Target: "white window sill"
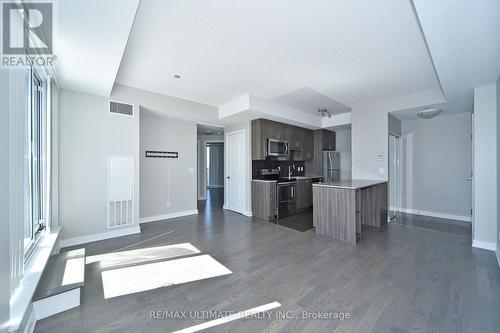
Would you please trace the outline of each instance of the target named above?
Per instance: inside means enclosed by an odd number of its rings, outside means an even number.
[[[19,327],[32,298],[40,279],[47,262],[53,250],[59,235],[60,228],[56,230],[45,234],[35,250],[34,251],[25,268],[23,277],[18,288],[10,300],[10,312],[9,331],[16,331]]]

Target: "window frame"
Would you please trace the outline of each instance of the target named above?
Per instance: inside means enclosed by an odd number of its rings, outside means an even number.
[[[29,241],[24,243],[24,253],[25,263],[29,260],[31,256],[43,237],[44,232],[47,228],[46,193],[47,184],[46,161],[45,157],[47,140],[46,138],[47,130],[46,118],[47,114],[46,105],[47,105],[46,82],[33,66],[29,71],[28,78],[28,130],[27,143],[28,147],[27,161],[28,165],[28,212],[27,217],[30,229],[29,236]]]

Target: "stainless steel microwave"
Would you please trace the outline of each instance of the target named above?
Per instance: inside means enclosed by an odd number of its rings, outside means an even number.
[[[274,156],[283,157],[283,156],[287,157],[289,154],[289,146],[288,142],[289,141],[270,138],[268,139],[267,152],[267,156]]]

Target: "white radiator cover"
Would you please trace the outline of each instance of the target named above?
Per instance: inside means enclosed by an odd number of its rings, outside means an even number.
[[[108,156],[108,177],[107,214],[108,228],[120,227],[121,226],[130,225],[134,223],[134,156]]]

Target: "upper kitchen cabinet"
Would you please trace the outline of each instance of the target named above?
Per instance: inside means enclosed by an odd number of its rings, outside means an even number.
[[[304,136],[303,137],[303,143],[302,156],[304,160],[312,160],[314,156],[314,136],[313,131],[308,129],[304,129],[303,132]]]
[[[305,129],[299,127],[293,126],[289,126],[290,130],[290,138],[289,142],[290,150],[302,150],[303,148],[304,134]]]
[[[252,121],[252,159],[257,160],[262,159],[266,159],[267,155],[267,142],[269,138],[289,141],[290,159],[301,160],[311,160],[314,156],[314,146],[313,131],[303,128],[265,119],[257,119]]]
[[[330,131],[326,130],[322,130],[322,149],[325,150],[335,150],[336,148],[335,136],[335,132]]]
[[[270,127],[269,121],[264,119],[257,119],[252,121],[251,126],[251,141],[252,159],[256,160],[259,159],[266,159],[267,141],[268,136],[273,131]]]

